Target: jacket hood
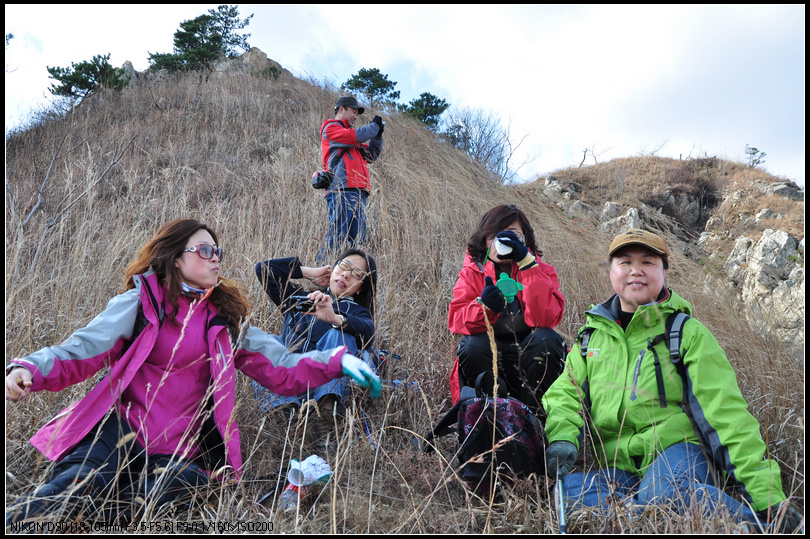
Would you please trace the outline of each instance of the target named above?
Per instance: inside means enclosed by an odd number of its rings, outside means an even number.
[[[327,118],[323,120],[319,133],[323,133],[323,131],[327,124],[335,122],[339,123],[344,127],[348,128],[349,127],[345,122],[344,120],[339,120],[335,118]]]

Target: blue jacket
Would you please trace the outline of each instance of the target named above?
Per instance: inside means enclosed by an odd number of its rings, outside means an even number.
[[[294,309],[293,304],[289,299],[291,295],[307,295],[306,291],[290,281],[303,278],[300,261],[297,257],[289,257],[264,261],[256,264],[255,269],[257,277],[273,303],[282,307],[284,318],[281,340],[291,351],[300,353],[315,350],[318,342],[333,326],[318,319],[314,316]],[[358,304],[351,298],[341,298],[337,301],[333,296],[333,307],[335,312],[345,316],[346,324],[340,329],[346,334],[355,337],[359,349],[368,349],[373,343],[375,328],[371,312],[366,308]]]

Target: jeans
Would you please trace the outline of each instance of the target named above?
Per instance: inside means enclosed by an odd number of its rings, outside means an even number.
[[[737,522],[757,522],[759,518],[750,507],[736,500],[724,492],[717,484],[706,456],[699,445],[688,443],[678,443],[664,450],[653,462],[639,482],[637,475],[619,469],[608,468],[582,473],[571,473],[562,478],[565,499],[567,504],[594,507],[608,505],[612,499],[617,501],[627,497],[642,505],[663,504],[672,504],[678,512],[683,513],[693,507],[701,507],[713,512],[721,506],[725,507]]]
[[[366,216],[367,194],[365,190],[352,188],[326,193],[326,198],[328,209],[328,229],[317,259],[318,264],[327,264],[333,262],[332,257],[336,256],[339,252],[347,248],[355,247],[366,239]]]

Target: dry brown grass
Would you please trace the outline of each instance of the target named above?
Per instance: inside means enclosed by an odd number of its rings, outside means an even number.
[[[321,163],[316,129],[331,112],[335,91],[282,75],[277,81],[240,73],[199,85],[197,78],[145,81],[118,94],[97,94],[64,118],[49,118],[6,139],[6,361],[61,340],[104,308],[107,300],[122,288],[122,268],[163,221],[192,216],[215,227],[225,251],[226,274],[247,284],[255,310],[253,323],[272,333],[280,330],[280,315],[270,305],[252,273],[256,261],[295,254],[313,263],[325,230],[325,201],[309,186],[309,176]],[[402,357],[389,363],[388,378],[418,383],[418,388],[387,389],[381,400],[365,405],[378,443],[376,451],[365,441],[355,413],[343,421],[334,478],[315,504],[294,517],[281,515],[255,501],[274,487],[273,478],[284,472],[300,438],[278,414],[258,415],[249,379],[240,378],[236,406],[246,464],[243,483],[211,486],[194,509],[152,508],[151,519],[201,523],[274,522],[274,531],[309,533],[395,533],[556,532],[557,519],[550,497],[551,484],[543,477],[520,481],[495,500],[476,497],[454,477],[453,441],[445,438],[440,452],[428,455],[414,451],[410,438],[426,432],[449,406],[448,376],[457,341],[446,329],[447,308],[469,235],[481,214],[495,204],[514,201],[529,214],[548,262],[557,268],[568,304],[560,330],[570,341],[583,321],[583,310],[611,294],[603,261],[608,240],[591,220],[567,217],[534,186],[506,187],[492,183],[485,171],[414,123],[393,115],[387,121],[384,155],[372,166],[373,192],[369,200],[370,233],[366,247],[376,258],[381,271],[377,307],[378,345]],[[734,314],[740,307],[700,267],[683,257],[674,257],[669,284],[694,303],[697,315],[716,335],[736,366],[743,390],[775,456],[784,467],[784,487],[804,505],[804,372],[776,344],[758,336]],[[26,441],[48,419],[87,390],[89,381],[57,394],[40,393],[6,410],[6,501],[42,482],[48,466]],[[672,164],[656,158],[617,161],[558,173],[587,186],[593,205],[658,183]],[[649,532],[724,531],[731,528],[718,519],[684,519],[659,511],[631,522],[572,515],[571,529],[590,531]],[[41,204],[24,225],[42,192]]]
[[[757,242],[765,228],[779,228],[798,238],[804,238],[804,204],[781,196],[767,196],[757,187],[785,181],[785,180],[749,166],[712,157],[688,159],[683,160],[657,157],[623,158],[588,166],[555,171],[551,174],[565,185],[572,184],[578,186],[578,196],[582,203],[598,215],[605,201],[617,202],[624,212],[643,203],[655,209],[660,209],[688,237],[697,238],[710,217],[715,221],[710,228],[719,238],[710,245],[712,250],[722,257],[729,256],[736,240],[743,234]],[[700,202],[701,208],[696,223],[683,217],[688,213],[684,196]],[[754,217],[764,208],[781,215],[780,219],[754,223]],[[534,184],[543,184],[542,178]],[[674,199],[674,203],[669,201],[670,194]]]

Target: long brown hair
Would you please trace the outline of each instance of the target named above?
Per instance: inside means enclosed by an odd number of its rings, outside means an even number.
[[[176,266],[175,262],[183,253],[189,238],[200,229],[206,230],[218,245],[217,234],[206,225],[192,219],[178,219],[164,224],[158,231],[140,250],[137,256],[125,269],[125,291],[135,287],[134,276],[153,270],[166,290],[166,297],[172,305],[174,314],[178,311],[178,297],[182,292],[182,281],[180,271]],[[238,329],[241,323],[248,315],[250,307],[246,299],[246,288],[240,283],[221,277],[210,295],[210,301],[217,308],[218,314],[224,318],[232,329]]]
[[[538,258],[544,254],[537,245],[534,231],[526,215],[514,204],[504,205],[493,207],[483,215],[469,241],[467,249],[474,261],[483,263],[487,256],[487,239],[496,235],[517,220],[520,224],[524,234],[525,245],[534,251]]]

